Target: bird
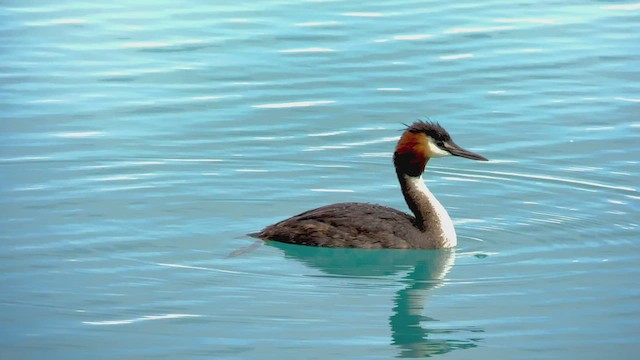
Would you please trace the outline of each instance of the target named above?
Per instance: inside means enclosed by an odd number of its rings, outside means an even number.
[[[310,246],[325,247],[379,249],[441,249],[452,248],[457,245],[457,237],[453,223],[445,208],[436,198],[425,184],[422,176],[428,161],[434,158],[453,156],[482,161],[489,160],[478,154],[464,149],[455,143],[448,132],[437,122],[418,120],[406,126],[395,148],[393,162],[403,196],[413,216],[399,210],[378,204],[353,202],[337,203],[316,208],[299,214],[266,227],[260,231],[249,235],[263,240]]]

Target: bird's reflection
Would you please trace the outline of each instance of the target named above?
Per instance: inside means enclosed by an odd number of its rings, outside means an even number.
[[[398,357],[427,357],[456,350],[476,347],[479,340],[477,336],[483,330],[475,328],[457,328],[429,327],[429,322],[438,321],[423,315],[429,290],[443,285],[445,277],[455,262],[455,250],[372,250],[333,248],[321,248],[271,242],[266,242],[271,246],[281,249],[287,257],[297,260],[330,275],[355,277],[362,276],[370,277],[381,276],[389,276],[408,271],[407,275],[400,280],[405,286],[395,294],[393,310],[389,320],[392,336],[391,343],[399,348]]]

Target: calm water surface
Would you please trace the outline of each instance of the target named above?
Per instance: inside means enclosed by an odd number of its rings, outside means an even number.
[[[155,359],[159,357],[242,359],[378,359],[437,356],[452,359],[633,359],[640,350],[640,241],[639,237],[640,71],[640,4],[631,2],[539,1],[261,1],[242,4],[231,1],[44,2],[24,0],[2,2],[0,16],[0,359]],[[454,251],[370,251],[354,249],[321,249],[279,244],[257,246],[245,234],[309,208],[340,201],[370,201],[406,210],[391,164],[391,152],[405,122],[428,117],[445,125],[458,143],[493,160],[485,164],[461,159],[431,160],[425,178],[456,223],[460,246]]]

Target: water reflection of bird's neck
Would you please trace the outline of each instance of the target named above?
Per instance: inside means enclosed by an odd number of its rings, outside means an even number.
[[[399,347],[402,357],[422,357],[446,352],[456,349],[475,347],[474,339],[460,340],[459,336],[452,340],[428,339],[429,333],[442,332],[444,330],[423,329],[420,323],[431,319],[422,316],[429,291],[444,284],[444,280],[455,261],[455,249],[427,250],[372,250],[324,248],[311,247],[274,242],[266,244],[282,249],[287,257],[295,259],[313,268],[318,269],[327,274],[354,277],[386,277],[408,269],[412,269],[401,281],[405,286],[395,294],[392,314],[389,321],[392,334],[392,343]],[[449,333],[458,333],[460,329],[450,329]]]
[[[401,357],[421,357],[449,352],[451,348],[446,340],[427,339],[431,330],[422,327],[420,323],[425,320],[430,320],[422,316],[429,291],[442,285],[445,277],[455,262],[455,249],[435,251],[423,261],[417,262],[412,270],[404,280],[407,286],[398,292],[394,300],[393,314],[390,318],[393,344],[398,345],[401,349]]]

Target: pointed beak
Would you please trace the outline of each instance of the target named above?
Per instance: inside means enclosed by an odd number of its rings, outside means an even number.
[[[460,147],[456,144],[451,141],[446,143],[445,144],[445,149],[450,153],[455,156],[463,157],[474,160],[484,161],[488,161],[488,159],[480,155],[464,149]]]

